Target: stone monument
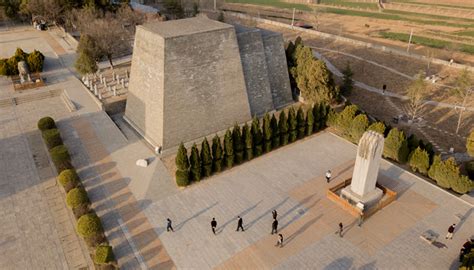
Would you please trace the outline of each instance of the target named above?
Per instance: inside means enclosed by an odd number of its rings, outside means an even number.
[[[24,61],[19,61],[18,64],[18,68],[20,79],[20,81],[22,84],[28,81],[31,81],[31,79],[29,75],[29,71],[27,63]]]
[[[377,179],[384,146],[384,136],[374,131],[366,131],[363,135],[359,142],[356,160],[352,178],[351,185],[350,185],[341,190],[341,196],[357,204],[363,204],[364,206],[371,205],[378,201],[383,195],[383,191],[376,187]]]

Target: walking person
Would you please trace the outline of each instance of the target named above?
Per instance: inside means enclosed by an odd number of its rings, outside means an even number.
[[[214,235],[216,234],[217,221],[216,221],[214,217],[211,222],[211,228]]]
[[[271,234],[275,234],[273,233],[277,234],[278,233],[277,228],[278,230],[278,220],[276,219],[274,219],[272,225],[272,229]]]
[[[385,95],[385,92],[387,87],[384,83],[382,89],[383,90],[382,94]]]
[[[172,231],[170,232],[174,232],[174,230],[172,226],[172,222],[168,217],[167,220],[167,232]]]
[[[239,215],[238,217],[238,223],[237,230],[235,231],[239,231],[241,228],[242,232],[244,231],[243,224],[243,220]]]
[[[446,236],[446,239],[452,239],[456,224],[452,224],[448,229],[448,232]]]
[[[325,175],[327,182],[328,184],[330,181],[330,179],[332,175],[331,170],[328,170]]]
[[[340,237],[342,237],[342,233],[344,228],[342,222],[339,223],[339,228],[337,232],[335,233],[338,233]]]
[[[278,211],[274,210],[273,209],[272,214],[274,220],[277,219],[277,212]]]
[[[281,249],[283,246],[283,236],[282,234],[278,234],[278,238],[277,242],[275,246],[279,246]]]

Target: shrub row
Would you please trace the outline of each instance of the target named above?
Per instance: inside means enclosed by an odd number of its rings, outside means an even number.
[[[27,64],[30,72],[40,72],[43,70],[44,60],[44,56],[40,51],[35,50],[31,53],[26,53],[21,49],[17,47],[15,54],[11,57],[7,59],[0,59],[0,75],[6,76],[19,75],[18,66],[18,62],[25,61]]]
[[[186,186],[195,181],[200,181],[201,179],[252,159],[279,147],[303,138],[325,128],[329,110],[329,106],[323,103],[308,107],[305,111],[301,106],[296,111],[293,107],[286,111],[282,111],[277,118],[274,113],[271,117],[267,113],[261,120],[255,117],[250,124],[246,124],[241,127],[236,124],[233,128],[226,131],[223,141],[216,134],[212,140],[212,145],[210,148],[207,138],[202,141],[200,151],[195,143],[192,147],[188,157],[188,152],[183,143],[180,144],[178,152],[175,159],[176,169],[175,175],[178,186]]]
[[[385,136],[383,156],[402,164],[407,163],[412,171],[419,173],[432,179],[441,187],[452,190],[461,194],[467,193],[474,189],[474,181],[470,180],[467,176],[461,174],[460,169],[453,158],[442,161],[440,156],[434,154],[433,147],[430,143],[425,144],[423,140],[419,140],[413,134],[407,138],[404,132],[395,128],[388,127],[382,122],[378,122],[370,123],[367,116],[359,110],[356,105],[347,105],[341,112],[337,113],[332,110],[328,113],[328,120],[327,125],[332,127],[341,135],[354,143],[358,143],[361,137],[366,130],[373,130]],[[469,166],[473,166],[468,164],[466,169],[469,173]]]
[[[115,268],[115,261],[112,249],[108,244],[104,234],[102,225],[100,219],[93,210],[90,209],[90,201],[77,173],[71,164],[69,153],[65,145],[63,145],[59,130],[56,127],[55,121],[50,117],[44,117],[39,120],[37,125],[42,134],[45,143],[49,150],[51,158],[59,174],[58,181],[64,189],[66,193],[66,201],[67,205],[72,211],[77,220],[77,233],[81,236],[91,249],[95,249],[93,257],[94,261],[99,268]]]

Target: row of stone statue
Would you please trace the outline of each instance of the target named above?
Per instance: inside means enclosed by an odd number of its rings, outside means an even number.
[[[129,71],[125,69],[125,74],[121,76],[114,71],[112,73],[110,77],[102,73],[95,74],[82,77],[82,81],[87,88],[100,100],[109,96],[118,96],[125,93],[128,88],[129,75]]]

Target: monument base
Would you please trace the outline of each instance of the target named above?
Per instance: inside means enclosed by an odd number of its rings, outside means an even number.
[[[346,199],[347,200],[354,202],[354,204],[361,203],[365,206],[369,207],[377,203],[383,196],[383,192],[380,188],[376,187],[374,190],[363,196],[361,196],[355,193],[351,190],[351,185],[347,186],[341,190],[341,197]]]

